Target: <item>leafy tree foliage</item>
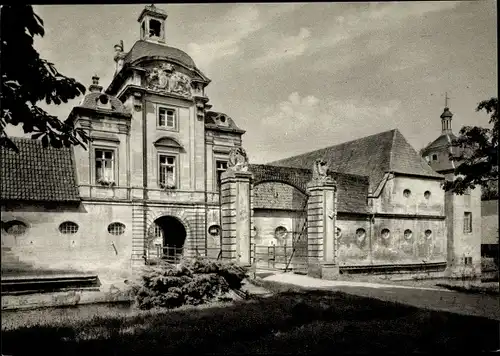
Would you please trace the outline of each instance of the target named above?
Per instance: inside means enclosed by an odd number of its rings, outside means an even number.
[[[452,142],[451,146],[456,148],[450,155],[450,159],[458,163],[454,173],[458,177],[453,181],[445,182],[444,189],[455,193],[461,195],[468,189],[474,189],[477,185],[489,190],[492,182],[498,181],[498,138],[499,126],[497,113],[498,103],[497,97],[482,101],[478,104],[476,111],[485,110],[490,116],[490,124],[492,124],[492,128],[485,128],[474,126],[464,126],[460,131],[460,136]]]
[[[25,133],[32,133],[32,139],[41,139],[45,147],[50,144],[54,147],[59,148],[63,146],[80,145],[84,147],[89,138],[82,129],[75,128],[72,122],[61,121],[56,117],[49,114],[36,104],[43,100],[48,104],[52,103],[58,105],[85,93],[85,87],[80,83],[59,73],[53,64],[42,58],[33,46],[34,42],[34,36],[44,36],[43,20],[34,13],[32,6],[19,4],[21,5],[4,5],[0,10],[1,45],[0,49],[1,61],[0,67],[2,86],[0,97],[1,103],[0,132],[0,147],[5,147],[18,151],[14,143],[10,140],[5,131],[7,125],[17,125],[21,124]]]

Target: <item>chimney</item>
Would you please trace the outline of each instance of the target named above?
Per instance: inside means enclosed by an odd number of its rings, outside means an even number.
[[[101,92],[103,88],[103,87],[99,85],[99,78],[96,73],[92,78],[92,82],[94,82],[89,86],[88,90],[91,92]]]

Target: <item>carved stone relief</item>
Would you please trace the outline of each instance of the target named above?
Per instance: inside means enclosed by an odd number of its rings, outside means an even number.
[[[230,150],[229,155],[228,170],[239,171],[244,172],[248,171],[248,157],[245,150],[241,147],[234,147]]]
[[[164,93],[173,93],[190,98],[192,94],[191,91],[191,82],[189,77],[181,72],[175,71],[172,64],[166,63],[148,70],[146,78],[146,84],[147,88]]]

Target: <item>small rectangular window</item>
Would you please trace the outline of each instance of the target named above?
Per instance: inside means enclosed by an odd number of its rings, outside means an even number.
[[[221,176],[224,171],[227,170],[228,165],[227,161],[217,160],[216,163],[216,180],[217,190],[220,190],[221,180]]]
[[[470,212],[464,212],[464,233],[468,233],[472,232],[472,213]]]
[[[160,187],[165,188],[172,189],[176,188],[176,160],[175,156],[161,155],[159,157],[159,183]]]
[[[95,152],[96,183],[107,184],[114,183],[114,150],[96,149]]]
[[[432,161],[437,161],[438,159],[438,158],[437,154],[433,154],[432,157]]]
[[[171,129],[175,129],[176,127],[176,112],[174,109],[160,108],[159,111],[158,122],[158,126]]]

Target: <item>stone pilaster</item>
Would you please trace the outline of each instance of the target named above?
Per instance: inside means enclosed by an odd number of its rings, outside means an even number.
[[[222,238],[222,258],[245,265],[251,265],[251,185],[252,175],[250,172],[236,171],[230,169],[222,174],[221,179]]]
[[[338,266],[337,249],[335,235],[336,210],[336,183],[332,180],[326,179],[324,180],[314,180],[307,184],[307,188],[310,194],[307,207],[308,219],[308,275],[325,279],[335,279],[338,275]]]

